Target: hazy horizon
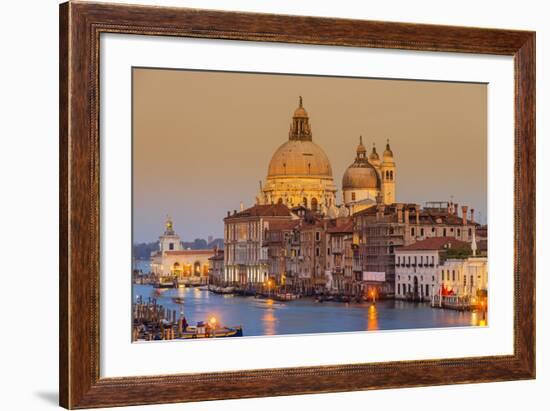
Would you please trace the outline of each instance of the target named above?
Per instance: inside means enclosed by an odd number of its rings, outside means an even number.
[[[487,216],[487,89],[485,84],[265,74],[134,68],[133,73],[133,209],[134,243],[155,241],[162,232],[166,215],[172,216],[175,230],[185,242],[200,238],[223,238],[223,220],[228,210],[238,209],[241,200],[246,207],[252,206],[259,189],[259,180],[265,181],[269,162],[276,149],[288,139],[288,128],[300,95],[309,114],[314,141],[325,151],[331,163],[339,204],[342,200],[341,182],[344,171],[353,161],[360,134],[369,152],[374,141],[380,156],[389,137],[396,164],[396,201],[423,204],[427,201],[454,201],[475,209],[477,219],[485,223]]]

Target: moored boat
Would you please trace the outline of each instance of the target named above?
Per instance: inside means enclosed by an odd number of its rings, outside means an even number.
[[[243,336],[243,330],[242,326],[227,327],[201,321],[202,322],[198,322],[196,326],[187,326],[185,330],[180,333],[180,339],[188,339],[211,338],[239,337]]]

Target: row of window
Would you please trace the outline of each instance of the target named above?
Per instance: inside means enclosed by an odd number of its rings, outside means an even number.
[[[461,236],[461,229],[459,228],[456,229],[456,232],[455,231],[453,227],[447,228],[446,227],[442,229],[442,237],[446,237],[449,232],[453,235],[456,233],[456,236],[459,237]],[[417,232],[418,232],[419,232],[419,236],[422,237],[425,235],[425,229],[421,228],[417,231],[415,227],[411,227],[410,232],[412,237],[415,237]],[[471,238],[472,234],[472,230],[470,227],[468,230],[468,237]],[[431,230],[432,233],[435,233],[436,229],[435,227],[432,227]]]
[[[421,296],[429,297],[430,295],[430,285],[428,284],[423,285],[419,284],[416,287],[416,291],[415,288],[412,284],[404,284],[398,283],[397,286],[397,294],[400,295],[411,294],[415,292]]]
[[[418,266],[429,265],[433,266],[435,262],[434,256],[426,256],[420,255],[422,256],[414,256],[414,259],[410,256],[397,256],[396,266],[411,266],[409,265]]]
[[[460,274],[455,272],[455,270],[441,270],[441,280],[445,282],[445,277],[448,282],[452,281],[455,282],[458,275],[460,278]],[[467,284],[467,275],[463,275],[463,285],[466,286]],[[474,276],[470,274],[470,285],[474,285]]]

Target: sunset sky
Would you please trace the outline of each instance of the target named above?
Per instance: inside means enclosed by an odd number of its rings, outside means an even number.
[[[252,205],[259,189],[259,180],[265,180],[270,159],[275,150],[288,139],[289,125],[300,95],[309,114],[314,142],[321,146],[331,162],[339,203],[342,199],[341,184],[344,171],[353,161],[360,134],[369,152],[374,142],[380,155],[389,137],[396,163],[396,202],[446,201],[452,198],[461,205],[468,205],[476,210],[476,218],[485,223],[487,208],[487,89],[485,84],[474,84],[372,79],[150,69],[134,68],[133,74],[133,194],[134,242],[153,242],[161,234],[166,215],[172,216],[175,229],[185,242],[196,238],[223,237],[223,220],[228,210],[238,209],[241,201],[248,207]]]

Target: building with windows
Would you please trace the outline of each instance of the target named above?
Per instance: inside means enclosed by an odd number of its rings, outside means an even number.
[[[454,299],[455,304],[469,305],[471,300],[486,296],[488,276],[486,248],[479,250],[474,236],[471,243],[460,241],[453,237],[443,237],[426,239],[397,249],[395,254],[396,272],[396,298],[437,303],[446,299]]]
[[[291,221],[298,218],[285,204],[257,204],[247,209],[242,208],[239,212],[235,210],[224,218],[224,281],[229,284],[250,285],[262,283],[268,280],[269,272],[268,250],[265,235],[271,224]]]
[[[423,240],[395,249],[395,295],[397,299],[406,299],[416,301],[431,301],[432,297],[439,293],[440,278],[439,277],[439,267],[444,264],[447,254],[451,251],[468,249],[468,243],[460,241],[453,237],[435,237]],[[453,269],[453,278],[455,277],[455,273]]]
[[[209,284],[220,285],[224,283],[224,250],[216,249],[214,255],[209,258]]]
[[[330,279],[328,288],[347,295],[354,294],[353,259],[353,221],[351,217],[343,217],[330,220],[327,227],[327,261],[326,270]]]
[[[265,232],[265,238],[264,247],[267,248],[268,268],[268,277],[275,285],[286,288],[288,287],[292,288],[295,285],[296,279],[290,267],[290,260],[292,259],[293,253],[291,241],[300,223],[297,219],[287,221],[275,221],[270,223],[268,228]]]
[[[354,269],[358,274],[362,272],[384,272],[386,287],[379,292],[390,294],[395,293],[395,251],[401,247],[428,239],[439,237],[450,237],[458,241],[470,242],[475,235],[476,223],[467,216],[468,207],[462,206],[462,217],[458,216],[458,205],[451,203],[428,203],[423,209],[417,204],[396,203],[388,205],[379,202],[376,206],[368,208],[353,215],[354,225],[354,241],[356,245],[354,256]],[[473,219],[473,210],[470,215]]]

